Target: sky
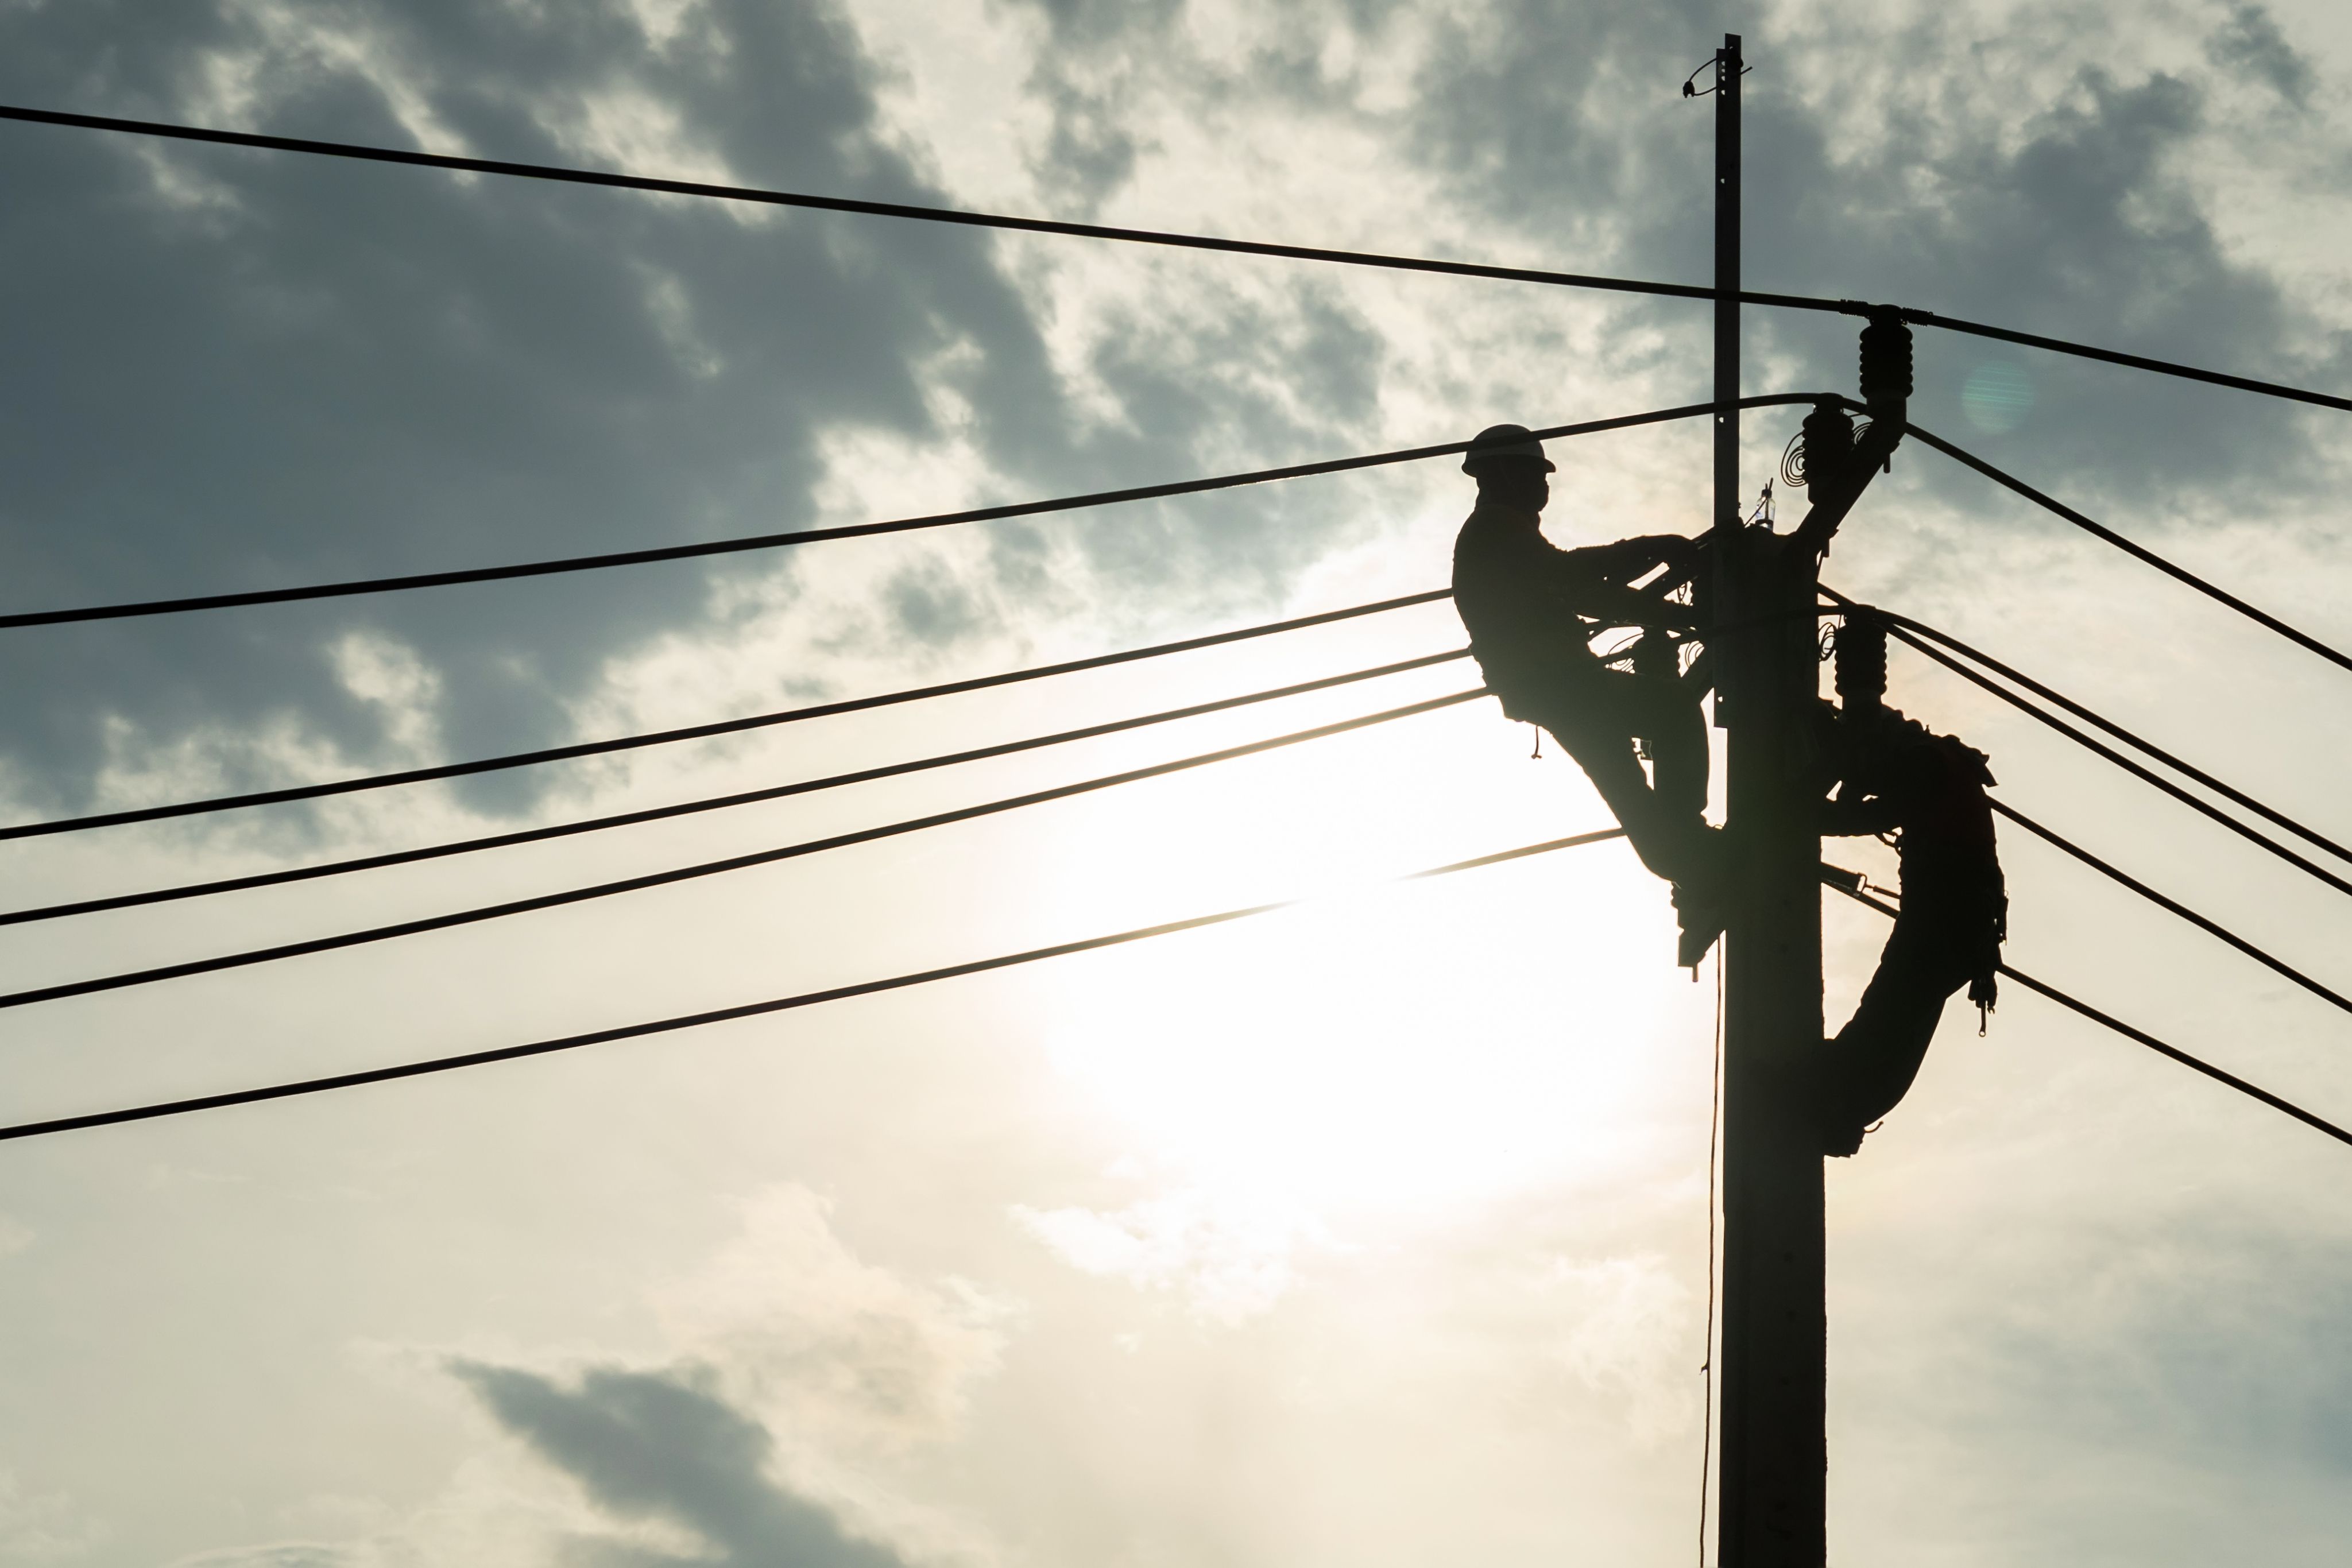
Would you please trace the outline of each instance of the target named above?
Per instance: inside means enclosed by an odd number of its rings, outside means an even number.
[[[1611,824],[1575,768],[1482,700],[1258,757],[740,873],[373,946],[12,1010],[0,1071],[10,1122],[507,1044],[866,980],[1278,898],[1309,902],[1263,919],[820,1008],[340,1094],[0,1145],[0,1562],[83,1568],[1402,1568],[1440,1561],[1682,1564],[1701,1559],[1714,969],[1676,970],[1666,893],[1614,841],[1416,883],[1396,874]],[[1708,277],[1710,110],[1678,95],[1728,28],[1745,36],[1749,286],[1886,301],[2339,392],[2352,390],[2352,20],[2326,4],[1769,5],[1181,0],[193,0],[0,3],[0,102],[866,197],[1695,283]],[[1182,253],[160,143],[0,125],[0,610],[28,610],[463,567],[878,519],[1381,450],[1697,402],[1709,392],[1707,313],[1695,303]],[[2011,988],[1982,1039],[1956,1003],[1911,1098],[1828,1178],[1832,1561],[1955,1567],[2336,1563],[2352,1524],[2352,1151]],[[1146,505],[519,583],[1,633],[0,821],[30,821],[502,753],[953,680],[1440,587],[1468,481],[1433,462]],[[2347,834],[2343,674],[1914,444],[1844,527],[1824,580],[1948,629],[2338,839]],[[731,737],[325,802],[5,844],[12,908],[227,876],[807,779],[1194,704],[1459,647],[1444,603],[1171,658]],[[2346,416],[1923,329],[1912,418],[2339,647],[2352,643]],[[1201,719],[660,824],[281,888],[8,928],[5,990],[447,911],[897,821],[1468,690],[1461,662]],[[2210,939],[2011,831],[2011,962],[2331,1118],[2352,1119],[2346,1020]],[[2341,988],[2348,922],[2331,893],[1897,648],[1892,700],[1990,754],[2001,798]],[[1706,432],[1690,423],[1559,443],[1549,533],[1562,545],[1706,526]],[[1748,311],[1748,392],[1853,391],[1851,319]],[[1872,915],[1827,908],[1828,1017],[1850,1010],[1884,936]],[[1741,472],[1760,488],[1797,419],[1748,415]],[[1878,845],[1830,853],[1891,880]]]

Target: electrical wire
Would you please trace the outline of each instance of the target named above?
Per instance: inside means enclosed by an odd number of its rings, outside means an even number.
[[[1992,810],[2072,857],[2152,903],[2204,931],[2340,1009],[2352,1013],[2352,1001],[2224,927],[2164,894],[1997,799],[1988,798]]]
[[[1660,297],[1712,301],[1717,292],[1709,287],[1118,227],[654,177],[207,128],[16,106],[0,106],[0,120],[213,144],[616,189],[1108,241]],[[2352,412],[2352,399],[1969,321],[1924,309],[1776,292],[1741,290],[1739,301],[1771,308],[1864,316],[1891,308],[1909,322],[2330,408]]]
[[[1998,972],[2030,990],[2151,1050],[2288,1115],[2350,1146],[2352,1133],[2288,1101],[2120,1020],[2003,962]],[[1899,913],[1892,906],[1858,890],[1825,881],[1834,891],[1891,918]]]
[[[1927,310],[1902,308],[1900,313],[1905,321],[2166,375],[2337,410],[2352,411],[2352,399],[2037,335],[1949,317]]]
[[[2105,759],[2336,890],[2352,895],[2352,883],[2324,868],[2167,779],[2042,709],[1898,625],[1888,624],[1887,634]]]
[[[1843,607],[1865,611],[1884,623],[1898,625],[1938,643],[2136,748],[2167,767],[2340,859],[2352,862],[2352,850],[2178,758],[2017,670],[1927,623],[1876,606],[1860,606],[1826,587],[1821,592]]]
[[[1906,431],[1918,440],[2103,540],[2342,668],[2352,670],[2352,657],[2117,533],[1980,458],[1916,425],[1906,423]]]
[[[760,728],[978,691],[1232,643],[1443,601],[1451,597],[1451,589],[1442,589],[1256,626],[1023,670],[710,723],[494,757],[281,789],[0,827],[0,841],[84,831],[233,810],[282,804],[740,733]]]
[[[1481,687],[1291,734],[968,807],[808,841],[488,905],[215,956],[0,994],[0,1010],[233,969],[433,932],[681,883],[985,817],[1249,756],[1439,710],[1486,695]]]
[[[1,1142],[330,1092],[486,1065],[784,1011],[1004,968],[1237,921],[1311,903],[1310,899],[1294,899],[1251,906],[877,980],[530,1043],[226,1092],[0,1127]],[[1424,880],[1623,837],[1622,829],[1612,829],[1541,842],[1424,870],[1394,879],[1400,883]]]
[[[518,845],[786,798],[1005,756],[1221,712],[1433,666],[1469,656],[1467,648],[1130,718],[987,747],[756,789],[427,846],[194,883],[0,913],[0,925],[18,925],[283,884]]]
[[[2052,1001],[2303,1123],[2347,1145],[2352,1145],[2352,1133],[2239,1077],[2201,1060],[2005,964],[1999,972],[2009,978]]]
[[[514,564],[272,589],[0,615],[0,630],[274,604],[460,585],[680,560],[1159,499],[1411,462],[1466,452],[1468,440],[1208,477],[889,520]],[[1537,439],[1561,439],[1697,417],[1713,413],[1713,403],[1701,403],[1549,427],[1531,434]],[[1742,409],[1817,402],[1823,394],[1782,393],[1741,399]]]
[[[11,106],[0,106],[1,120],[488,175],[1053,235],[1648,295],[1713,299],[1711,287],[1599,276],[1059,221],[940,207],[629,174],[530,162],[489,159]],[[1803,308],[1839,310],[1840,302],[1777,296],[1756,297]]]

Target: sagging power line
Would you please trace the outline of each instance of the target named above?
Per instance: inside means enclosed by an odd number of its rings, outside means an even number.
[[[0,120],[225,146],[604,188],[1025,233],[1664,298],[1716,301],[1721,291],[1700,286],[1095,225],[507,161],[13,106],[0,106]],[[1958,319],[1916,308],[1738,288],[1731,295],[1739,302],[1770,308],[1857,316],[1888,310],[1906,321],[2168,376],[2350,412],[2352,399]]]
[[[1878,606],[1867,607],[1869,613],[1887,623],[1937,643],[2097,728],[2203,787],[2347,862],[2352,862],[2352,850],[2168,752],[2020,671],[1927,623]],[[1824,590],[1824,594],[1847,606],[1853,602]]]
[[[0,827],[0,841],[315,800],[743,733],[757,729],[980,691],[1224,645],[1439,601],[1450,596],[1450,590],[1438,590],[1236,630],[1023,670],[687,727],[312,784]]]
[[[1297,907],[1315,901],[1297,899],[1248,906],[888,978],[544,1040],[348,1073],[1,1127],[1,1142],[331,1092],[481,1066],[790,1010],[1042,961],[1220,925]],[[1394,880],[1403,882],[1424,880],[1623,837],[1622,830],[1610,829],[1549,841],[1424,870]]]
[[[2161,893],[1996,798],[1990,802],[1995,813],[2019,825],[2080,862],[2098,872],[2144,899],[2194,925],[2324,1000],[2347,1012],[2352,1012],[2352,1000],[2287,964],[2229,929]]]
[[[515,580],[714,557],[1121,505],[1426,460],[1465,452],[1465,441],[1206,477],[880,521],[529,562],[299,586],[0,615],[2,630],[270,605]],[[1682,406],[1552,427],[1547,436],[1574,437],[1698,417],[1715,411],[1712,403]],[[1743,400],[1743,406],[1763,407],[1816,401],[1814,394],[1786,393]]]
[[[1890,636],[2088,750],[2137,778],[2224,828],[2336,891],[2352,895],[2352,883],[2266,835],[2260,831],[2030,701],[1899,624],[1882,622]],[[1854,614],[1867,615],[1868,606],[1854,606]]]
[[[653,873],[425,917],[204,958],[0,994],[0,1009],[11,1009],[234,969],[387,941],[666,886],[954,824],[1161,777],[1438,711],[1486,695],[1483,688],[1461,692],[1351,719],[1171,761],[863,830]]]
[[[2340,667],[2352,670],[2352,657],[2184,568],[2131,540],[1970,453],[1914,424],[1906,424],[1907,434],[2089,533]]]
[[[1101,737],[1423,669],[1468,657],[1465,648],[1196,705],[1027,738],[806,780],[432,845],[165,888],[0,913],[0,925],[26,924],[286,884],[584,834],[793,797]]]

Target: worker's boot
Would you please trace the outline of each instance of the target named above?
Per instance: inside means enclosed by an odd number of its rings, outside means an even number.
[[[1673,902],[1680,926],[1675,964],[1684,968],[1696,968],[1722,934],[1727,917],[1720,894],[1688,883],[1675,883],[1673,888]]]
[[[1679,967],[1695,969],[1722,934],[1727,916],[1727,866],[1722,830],[1697,822],[1685,855],[1686,869],[1673,883],[1672,898],[1680,927],[1676,962]]]

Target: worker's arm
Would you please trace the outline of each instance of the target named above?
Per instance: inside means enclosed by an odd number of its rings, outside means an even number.
[[[1661,566],[1672,568],[1678,578],[1686,577],[1698,559],[1699,543],[1682,535],[1640,536],[1564,552],[1600,580],[1621,584],[1630,583]]]
[[[1664,593],[1687,580],[1698,559],[1697,543],[1681,535],[1642,536],[1607,544],[1554,552],[1550,559],[1552,586],[1574,612],[1605,624],[1688,629],[1698,623],[1693,608],[1666,600]],[[1659,582],[1637,590],[1626,584],[1662,566],[1668,568],[1668,575]]]

